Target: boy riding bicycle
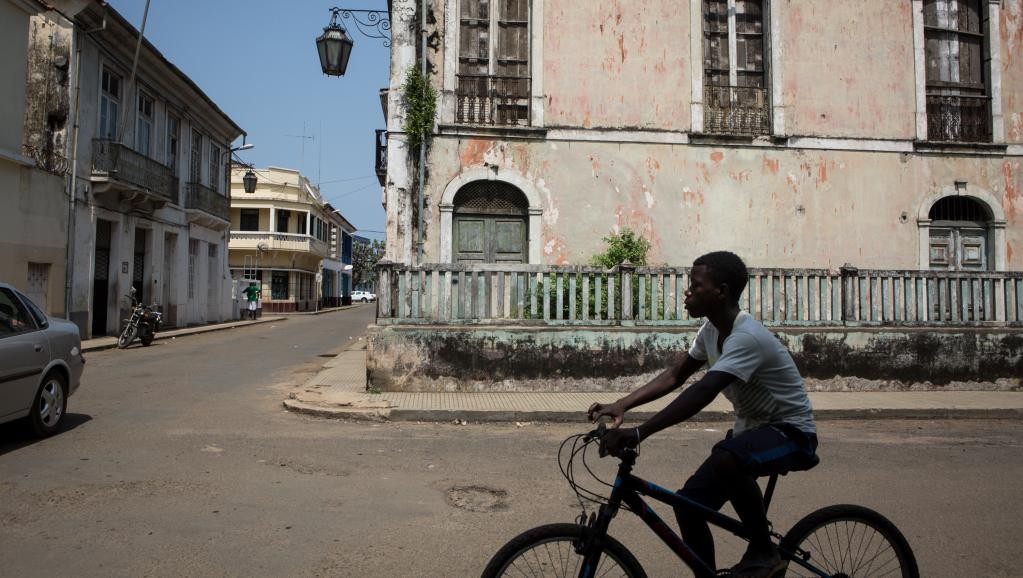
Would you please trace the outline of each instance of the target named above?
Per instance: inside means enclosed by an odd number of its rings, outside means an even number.
[[[764,503],[756,477],[808,469],[816,465],[817,434],[812,409],[803,383],[790,353],[763,325],[739,307],[739,299],[748,281],[748,272],[740,257],[725,251],[705,254],[694,261],[684,305],[691,316],[707,318],[688,352],[682,354],[680,360],[638,390],[611,404],[594,403],[587,412],[592,421],[608,415],[618,427],[626,411],[664,396],[679,387],[706,363],[708,370],[704,376],[684,390],[669,405],[636,428],[610,430],[604,438],[605,449],[616,455],[627,445],[635,445],[656,432],[691,418],[722,392],[733,404],[737,420],[732,430],[712,448],[711,455],[687,481],[679,493],[717,511],[729,500],[741,521],[750,532],[750,543],[740,562],[732,570],[734,577],[771,577],[785,566],[771,541]],[[715,563],[713,538],[705,521],[676,514],[682,535],[694,551],[714,569]]]

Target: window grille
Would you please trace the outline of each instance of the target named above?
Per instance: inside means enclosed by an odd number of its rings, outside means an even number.
[[[992,140],[990,100],[988,89],[988,69],[990,57],[986,52],[987,38],[989,31],[988,20],[983,0],[924,0],[924,21],[928,139],[933,141],[988,142]]]
[[[705,0],[703,4],[704,36],[704,129],[706,133],[748,135],[770,134],[770,109],[767,86],[764,22],[765,3],[761,0]]]
[[[489,0],[461,0],[460,7],[459,63],[456,78],[456,122],[466,124],[505,125],[528,125],[530,121],[531,80],[530,75],[530,0],[498,0],[496,8]]]

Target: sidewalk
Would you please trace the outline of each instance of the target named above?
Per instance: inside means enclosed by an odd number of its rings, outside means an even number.
[[[366,361],[365,340],[341,353],[325,365],[321,371],[284,401],[285,407],[293,411],[331,418],[408,421],[549,422],[583,422],[585,408],[595,401],[612,402],[621,396],[617,393],[456,393],[385,392],[377,394],[366,392]],[[817,419],[928,419],[1023,418],[1023,392],[981,391],[940,391],[936,392],[810,392]],[[719,397],[692,421],[720,421],[733,419],[730,404]],[[667,397],[631,411],[630,417],[643,420],[668,404],[675,396]]]
[[[286,316],[268,316],[256,319],[212,324],[157,332],[155,336],[156,340],[175,338],[180,336],[212,332],[272,322],[286,321]],[[108,349],[116,347],[118,336],[107,336],[82,341],[82,351],[87,352]],[[132,346],[138,346],[137,340]]]

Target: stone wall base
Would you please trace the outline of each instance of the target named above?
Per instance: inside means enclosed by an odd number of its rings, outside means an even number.
[[[368,334],[367,376],[370,387],[381,391],[556,392],[630,391],[652,378],[693,342],[697,328],[541,327],[387,325],[370,327]],[[771,329],[790,350],[811,390],[837,390],[974,389],[1018,389],[1023,371],[1023,329],[1015,328],[775,328]]]

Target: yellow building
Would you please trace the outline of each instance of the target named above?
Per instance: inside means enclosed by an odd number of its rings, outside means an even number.
[[[231,234],[229,246],[229,262],[232,276],[240,289],[253,281],[259,282],[262,290],[261,311],[272,312],[309,311],[320,307],[337,305],[351,290],[351,255],[353,226],[320,196],[319,189],[298,171],[280,168],[253,169],[234,167],[231,179]],[[243,179],[249,171],[257,178],[254,193],[245,193]]]

